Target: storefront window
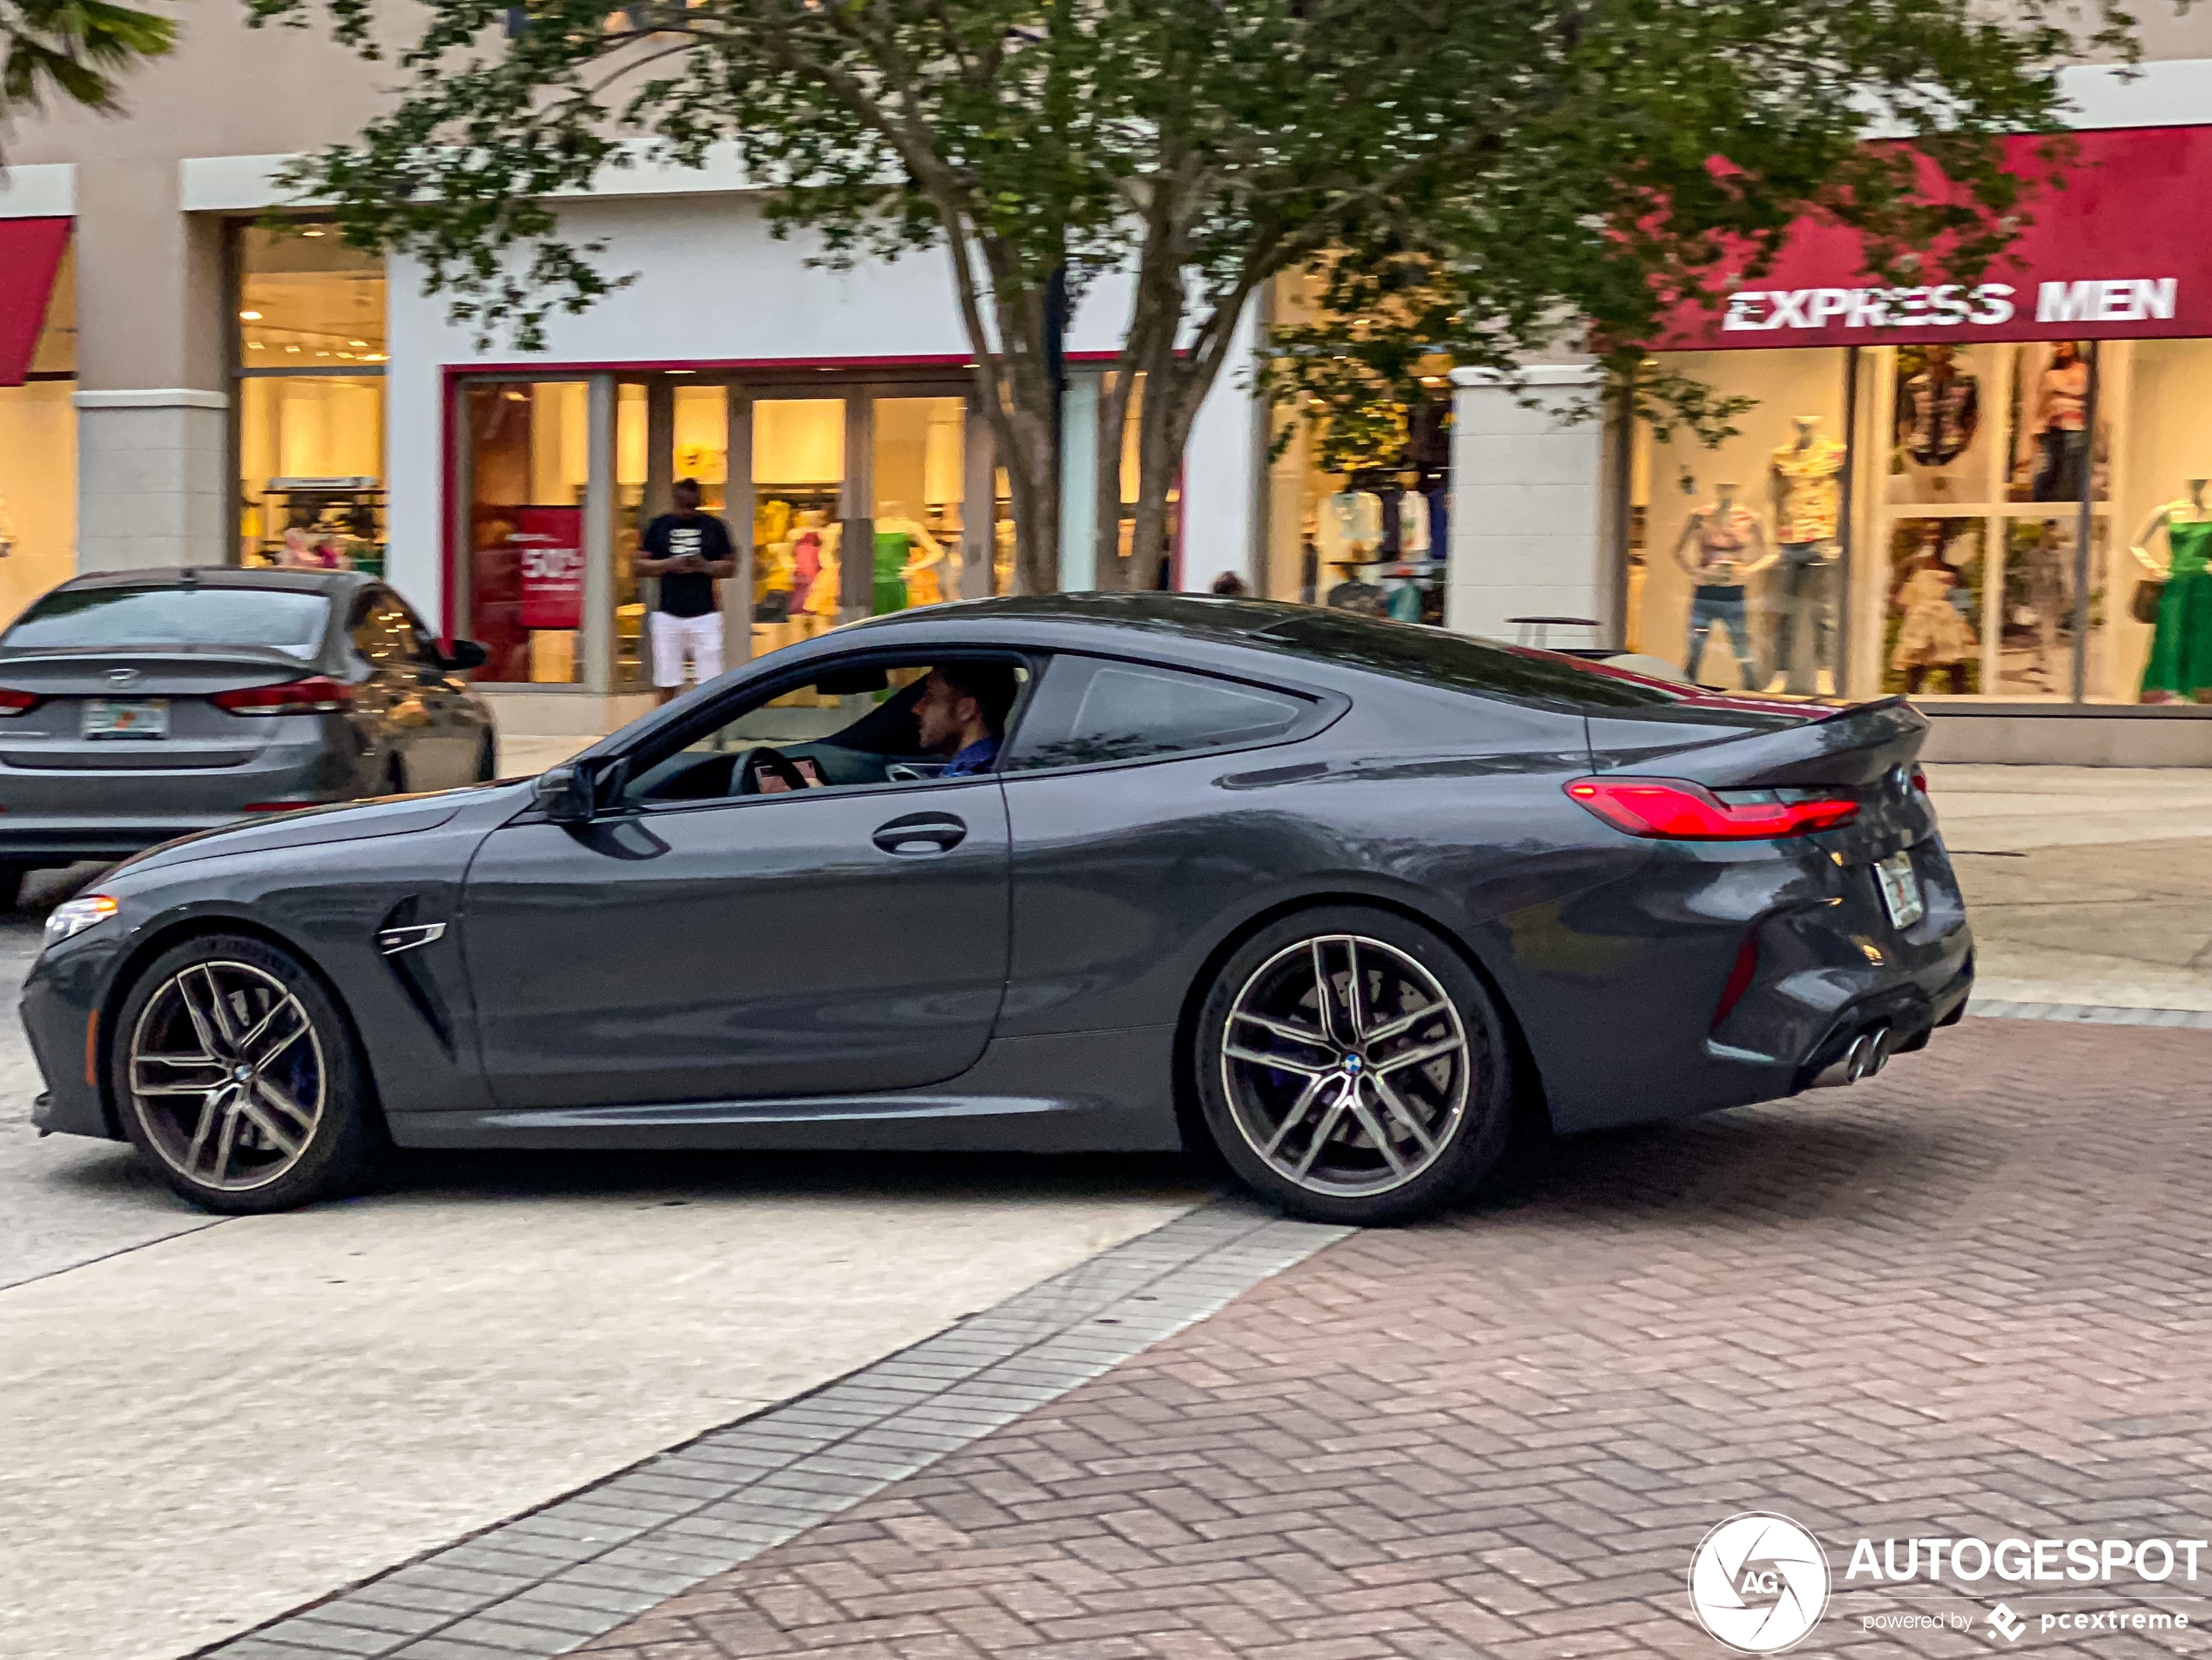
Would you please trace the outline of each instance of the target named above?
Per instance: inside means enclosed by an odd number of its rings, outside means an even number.
[[[1665,659],[1700,683],[1728,690],[1973,698],[2007,701],[2212,701],[2212,577],[2202,605],[2166,601],[2174,524],[2182,526],[2178,582],[2193,591],[2202,560],[2190,477],[2212,472],[2212,341],[2060,341],[1678,353],[1668,367],[1752,405],[1718,448],[1640,425],[1631,457],[1627,647]]]
[[[1640,432],[1633,470],[1634,508],[1626,597],[1627,649],[1665,659],[1702,684],[1733,690],[1830,692],[1838,690],[1844,642],[1840,610],[1848,554],[1845,353],[1842,351],[1677,354],[1669,367],[1731,395],[1757,400],[1733,436],[1710,449],[1685,429]]]
[[[481,682],[573,685],[585,679],[581,641],[587,583],[584,552],[590,467],[588,383],[570,381],[471,385],[463,395],[469,484],[468,634],[485,645],[489,660],[475,678]]]
[[[1420,378],[1421,396],[1404,403],[1379,402],[1334,415],[1317,404],[1276,415],[1278,449],[1270,465],[1267,485],[1267,550],[1263,586],[1264,597],[1321,604],[1360,612],[1440,625],[1444,616],[1447,552],[1453,403],[1445,361],[1437,360]],[[1272,296],[1275,317],[1283,323],[1303,323],[1317,315],[1308,279],[1287,276],[1278,280]]]
[[[753,651],[756,656],[826,630],[840,619],[844,584],[841,509],[845,469],[846,399],[762,397],[756,399],[752,411],[754,563]]]
[[[873,408],[873,525],[874,568],[872,610],[875,614],[941,603],[961,594],[966,400],[960,396],[876,398]]]
[[[0,388],[0,619],[12,619],[40,595],[74,574],[77,489],[76,413],[71,401],[76,388],[77,343],[73,254],[64,253],[55,275],[42,328],[23,385]]]
[[[237,528],[241,563],[382,570],[384,563],[383,367],[386,361],[385,279],[381,261],[346,247],[332,226],[307,223],[279,230],[256,226],[237,232],[233,422],[239,473]]]

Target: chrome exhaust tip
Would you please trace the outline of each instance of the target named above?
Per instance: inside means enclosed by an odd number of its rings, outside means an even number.
[[[1852,1038],[1840,1057],[1816,1075],[1808,1088],[1838,1087],[1870,1077],[1881,1071],[1893,1051],[1896,1038],[1893,1029],[1885,1023],[1865,1029]]]

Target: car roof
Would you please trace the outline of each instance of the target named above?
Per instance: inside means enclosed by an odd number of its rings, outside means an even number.
[[[1136,629],[1233,643],[1246,641],[1291,619],[1311,614],[1312,607],[1288,602],[1156,591],[1133,592],[1068,592],[959,601],[925,608],[931,620],[1076,623]],[[850,624],[853,630],[892,624],[919,613],[895,612]]]
[[[165,567],[84,573],[58,585],[62,590],[128,586],[139,587],[173,586],[332,593],[375,579],[363,572],[347,570],[304,570],[284,569],[253,569],[219,566]]]

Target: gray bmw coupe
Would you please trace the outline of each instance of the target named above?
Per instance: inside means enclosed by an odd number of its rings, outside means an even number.
[[[181,839],[132,860],[55,913],[23,1009],[45,1078],[42,1129],[130,1140],[177,1191],[212,1209],[266,1211],[357,1182],[380,1147],[1158,1150],[1209,1139],[1251,1187],[1296,1214],[1361,1224],[1399,1219],[1453,1199],[1492,1166],[1516,1108],[1568,1132],[1692,1114],[1864,1077],[1962,1014],[1973,973],[1968,923],[1916,764],[1925,721],[1898,698],[1844,708],[1713,695],[1555,655],[1288,604],[1178,597],[1077,595],[946,605],[845,628],[741,667],[533,780],[300,813]]]

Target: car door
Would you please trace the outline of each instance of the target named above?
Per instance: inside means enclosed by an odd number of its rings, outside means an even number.
[[[493,1093],[509,1110],[863,1093],[926,1086],[959,1075],[982,1055],[1004,990],[1008,946],[1008,833],[1002,790],[994,773],[951,779],[843,786],[641,806],[579,825],[521,820],[489,835],[468,874],[462,933]]]

